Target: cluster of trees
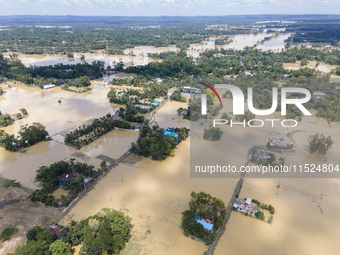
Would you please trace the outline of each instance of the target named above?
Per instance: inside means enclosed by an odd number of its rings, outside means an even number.
[[[14,122],[14,119],[8,114],[3,114],[0,110],[0,127],[5,127],[9,125]]]
[[[144,99],[145,97],[144,93],[142,91],[135,89],[127,89],[120,92],[121,97],[115,88],[110,88],[110,90],[107,95],[108,98],[111,103],[122,104],[126,104],[131,101],[139,101],[140,99]],[[130,96],[136,96],[135,99],[130,99]]]
[[[93,166],[78,162],[73,159],[68,160],[70,161],[61,161],[54,163],[49,166],[42,166],[37,170],[36,179],[41,182],[42,188],[34,191],[31,195],[31,200],[34,202],[40,202],[48,206],[67,206],[76,196],[84,187],[84,179],[87,178],[91,180],[95,178],[99,175],[101,171],[96,171]],[[57,199],[51,194],[62,184],[64,189],[69,190],[69,193],[67,197],[63,195]],[[62,180],[61,176],[65,173],[71,175],[78,175],[74,178]]]
[[[179,116],[183,114],[184,114],[184,117],[187,113],[188,111],[189,110],[181,107],[177,109],[177,112]]]
[[[60,234],[56,234],[51,225],[45,229],[38,226],[32,228],[26,233],[27,240],[26,244],[17,248],[15,252],[10,255],[32,254],[39,255],[47,254],[58,255],[71,255],[73,251],[72,247],[79,245],[81,245],[80,254],[89,254],[93,255],[110,254],[116,254],[121,250],[122,250],[131,237],[130,225],[131,219],[123,213],[109,208],[103,208],[100,212],[95,215],[83,220],[79,222],[72,221],[68,226],[62,226],[58,224],[52,224],[60,230]]]
[[[189,106],[187,112],[187,116],[191,115],[189,116],[192,118],[187,118],[195,121],[201,116],[201,99],[199,98],[194,98],[189,100]],[[222,108],[220,105],[215,105],[211,97],[207,97],[207,113],[212,116],[214,117],[217,116]]]
[[[226,208],[224,202],[220,199],[213,197],[209,194],[202,192],[198,193],[192,192],[191,195],[191,200],[189,203],[189,210],[182,212],[182,227],[185,235],[194,238],[198,238],[210,245],[213,241],[217,234],[217,232],[222,225],[226,214]],[[206,230],[201,224],[196,221],[196,216],[203,220],[212,219],[213,227],[212,231]]]
[[[308,141],[310,148],[311,153],[315,152],[316,151],[322,154],[326,154],[327,151],[333,147],[334,142],[330,136],[327,136],[327,137],[322,134],[315,134],[309,136]]]
[[[231,43],[233,40],[230,38],[226,37],[223,39],[216,39],[215,41],[215,45],[225,45]]]
[[[276,157],[275,154],[271,153],[265,153],[267,154],[268,154],[268,158],[264,159],[260,159],[255,157],[255,154],[262,153],[253,148],[251,151],[251,159],[250,161],[257,164],[267,165],[271,165],[275,164]],[[262,152],[264,153],[266,152]]]
[[[187,97],[181,96],[181,92],[179,90],[175,90],[170,97],[171,100],[179,101],[181,102],[185,102],[187,101],[186,98]]]
[[[64,140],[66,144],[69,144],[74,146],[78,149],[92,142],[102,136],[113,130],[117,127],[117,128],[130,129],[135,129],[135,126],[127,122],[119,120],[112,120],[111,114],[107,114],[107,115],[93,121],[91,124],[87,125],[80,126],[75,130],[65,135],[65,139]]]
[[[268,210],[269,211],[271,215],[268,219],[268,222],[272,222],[273,218],[272,214],[273,216],[275,213],[275,208],[271,205],[269,203],[269,205],[262,203],[258,200],[254,199],[251,201],[257,205],[257,218],[261,220],[265,220],[265,216],[263,211],[260,210],[260,208],[264,210]]]
[[[187,138],[189,134],[189,129],[184,127],[180,128],[175,128],[174,131],[178,136],[178,138],[172,137],[168,135],[163,135],[163,129],[159,128],[158,125],[154,125],[151,129],[149,126],[143,126],[136,144],[132,143],[130,149],[133,153],[147,157],[151,157],[154,160],[165,160],[168,156],[173,155],[176,147],[179,143]]]
[[[334,73],[338,76],[340,76],[340,67],[337,67],[334,71]],[[1,92],[1,91],[0,90],[0,92]]]
[[[93,61],[92,64],[86,63],[88,62],[83,63],[73,64],[72,65],[68,64],[58,64],[46,66],[31,66],[27,68],[28,73],[33,77],[54,78],[66,80],[69,79],[75,79],[72,84],[75,86],[88,86],[83,83],[88,83],[88,79],[83,78],[86,76],[91,79],[96,79],[102,77],[105,70],[103,61]]]
[[[7,134],[4,130],[0,130],[0,145],[6,149],[6,150],[13,151],[17,151],[23,148],[26,148],[35,144],[41,141],[43,141],[49,139],[49,135],[45,128],[42,124],[34,122],[33,124],[29,126],[28,125],[22,126],[18,133],[20,135],[16,138],[15,135],[11,135]]]
[[[221,136],[222,138],[223,130],[222,132],[218,126],[218,128],[212,127],[208,129],[204,129],[203,139],[211,141],[215,141],[220,140]]]
[[[144,123],[145,119],[143,115],[144,113],[145,115],[148,111],[147,109],[143,109],[137,108],[132,103],[128,103],[127,105],[126,103],[126,108],[121,107],[118,112],[118,115],[122,118],[127,121],[133,122]],[[153,106],[151,109],[154,108]]]

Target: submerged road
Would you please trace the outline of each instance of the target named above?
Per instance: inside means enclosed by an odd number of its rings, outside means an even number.
[[[226,216],[222,225],[214,241],[209,247],[208,251],[205,253],[208,255],[213,255],[218,242],[226,229],[226,226],[231,216],[233,203],[236,197],[240,192],[242,188],[242,186],[245,176],[246,173],[244,171],[241,175],[239,180],[236,185],[232,196],[227,206],[226,212]],[[245,167],[249,165],[250,157],[251,159],[251,154],[249,154],[248,157],[247,161],[244,165]]]

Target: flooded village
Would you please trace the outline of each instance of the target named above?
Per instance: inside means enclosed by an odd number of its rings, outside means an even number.
[[[190,171],[190,160],[199,158],[203,161],[215,151],[223,151],[224,159],[238,167],[271,164],[300,165],[305,162],[316,164],[338,164],[338,153],[340,149],[340,123],[315,116],[304,116],[295,128],[265,126],[259,130],[251,127],[235,128],[225,125],[220,127],[223,132],[219,141],[203,140],[193,127],[202,129],[212,127],[207,119],[195,123],[183,117],[179,109],[189,109],[190,93],[182,93],[186,100],[181,101],[170,99],[176,89],[170,89],[160,101],[143,99],[133,106],[137,109],[147,110],[144,116],[148,121],[133,129],[116,128],[78,149],[65,142],[65,136],[79,127],[90,125],[96,119],[110,114],[113,122],[120,121],[119,110],[128,106],[109,102],[108,93],[113,89],[117,94],[117,98],[122,99],[129,89],[139,91],[144,89],[130,85],[114,85],[110,82],[115,79],[132,79],[138,75],[134,73],[115,72],[91,81],[90,90],[82,93],[67,91],[58,86],[42,88],[11,80],[0,84],[4,92],[0,97],[0,110],[4,113],[15,114],[24,107],[29,114],[0,129],[9,134],[17,134],[23,126],[39,122],[45,126],[51,139],[40,142],[22,150],[11,152],[0,146],[0,180],[3,185],[10,179],[20,183],[20,187],[0,188],[1,201],[16,201],[11,204],[0,206],[1,213],[0,226],[16,225],[18,231],[10,240],[0,243],[0,255],[14,252],[17,247],[26,244],[26,232],[35,225],[45,225],[54,220],[65,227],[73,221],[78,222],[98,213],[103,208],[111,208],[121,212],[131,218],[131,237],[119,254],[236,254],[297,254],[338,254],[337,240],[340,236],[337,228],[340,218],[337,213],[340,208],[340,180],[336,178],[310,178],[306,175],[281,175],[276,173],[268,178],[259,178],[258,174],[248,173],[231,178],[192,178]],[[80,192],[76,199],[67,206],[54,208],[30,201],[29,193],[42,187],[36,179],[37,170],[41,167],[72,158],[100,170],[103,160],[108,163],[108,168],[87,190]],[[227,218],[212,248],[183,234],[181,213],[187,209],[192,191],[197,192],[203,191],[222,200],[227,206]],[[151,58],[149,54],[172,52],[179,53],[180,49],[173,45],[168,47],[138,46],[124,50],[124,55],[110,55],[103,52],[76,54],[72,60],[64,56],[19,54],[18,59],[26,66],[34,65],[41,66],[82,63],[81,54],[89,62],[100,60],[107,66],[123,63],[126,67],[141,66],[163,60]],[[185,50],[188,57],[198,60],[202,52],[221,48],[239,50],[253,46],[264,51],[282,52],[291,33],[272,34],[234,34],[227,45],[215,45],[215,37],[191,45]],[[173,154],[162,161],[130,153],[132,144],[136,144],[142,132],[139,126],[162,127],[164,136],[179,137],[174,129],[183,127],[191,129],[189,137],[177,145]],[[333,146],[326,155],[309,152],[308,136],[319,133],[331,136],[334,142]],[[233,110],[233,99],[222,97],[223,111],[230,114]],[[56,197],[67,194],[60,186],[52,195]],[[277,111],[268,117],[274,119],[283,119]],[[238,194],[234,193],[241,178],[242,182]],[[79,254],[79,245],[74,247],[74,254]],[[316,69],[321,70],[327,64],[319,64]],[[197,148],[212,148],[210,153]],[[296,67],[286,64],[284,68],[291,69]],[[273,214],[266,204],[275,209]],[[256,116],[257,119],[265,119],[265,116]],[[160,77],[155,83],[162,84]],[[222,118],[222,111],[216,116]],[[225,92],[217,88],[221,95]],[[269,35],[271,39],[263,41]],[[10,53],[3,53],[8,58]],[[338,177],[335,172],[331,177]]]

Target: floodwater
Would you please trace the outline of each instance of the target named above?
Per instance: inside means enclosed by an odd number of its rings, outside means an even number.
[[[237,35],[232,37],[233,42],[229,44],[222,46],[225,49],[230,49],[241,50],[245,48],[246,47],[250,47],[260,43],[265,37],[268,37],[273,35],[274,34],[258,33],[260,34],[242,35]]]
[[[63,64],[76,64],[84,62],[80,59],[82,54],[85,56],[85,60],[87,63],[91,63],[94,61],[103,61],[106,66],[110,65],[111,67],[117,63],[122,62],[127,66],[136,65],[146,65],[150,60],[146,57],[136,57],[124,55],[109,55],[102,53],[85,53],[83,54],[75,53],[73,58],[69,58],[65,55],[36,55],[20,54],[19,57],[23,64],[27,66],[33,65],[40,66],[45,66],[58,64],[62,63]]]
[[[194,254],[203,254],[208,246],[184,236],[180,227],[181,221],[181,212],[187,209],[191,191],[199,192],[203,191],[208,192],[212,195],[220,198],[227,204],[238,179],[191,179],[189,172],[189,139],[179,145],[174,157],[169,158],[162,162],[154,161],[145,158],[134,164],[121,163],[115,168],[91,191],[61,220],[61,224],[67,224],[72,219],[77,221],[97,213],[104,207],[120,210],[132,218],[132,236],[126,248],[121,254]]]
[[[248,217],[236,212],[232,212],[232,216],[228,223],[227,228],[218,245],[215,251],[215,255],[225,255],[227,250],[229,255],[250,254],[277,255],[285,254],[298,255],[302,254],[317,255],[321,254],[328,255],[338,254],[338,241],[340,237],[340,233],[338,227],[340,223],[339,211],[340,207],[340,200],[338,196],[340,189],[340,179],[246,179],[241,192],[240,197],[251,197],[260,200],[261,202],[274,205],[275,213],[273,223],[270,224]]]
[[[329,73],[334,69],[340,66],[337,65],[331,65],[324,63],[322,63],[317,66],[316,65],[317,62],[315,61],[309,61],[307,65],[303,67],[305,67],[319,71],[325,73]],[[296,61],[296,63],[283,63],[283,67],[288,70],[299,70],[301,67],[301,61]]]
[[[122,106],[109,103],[106,96],[110,88],[106,83],[100,82],[94,82],[92,90],[88,92],[79,94],[62,90],[58,87],[47,90],[43,90],[36,87],[29,87],[19,84],[12,84],[13,88],[7,88],[2,101],[0,101],[0,108],[3,113],[16,114],[20,108],[26,108],[29,114],[26,118],[15,122],[13,125],[3,128],[7,133],[16,134],[22,125],[31,124],[34,122],[38,122],[44,125],[54,140],[42,142],[30,147],[23,152],[8,152],[4,148],[0,148],[0,175],[5,178],[16,179],[26,186],[32,188],[36,188],[34,181],[36,170],[41,166],[48,165],[57,161],[74,157],[81,161],[99,167],[101,160],[95,157],[100,155],[104,155],[111,158],[116,159],[127,151],[131,143],[137,140],[138,132],[121,130],[114,130],[86,146],[79,151],[71,147],[67,146],[63,143],[64,136],[67,132],[91,121],[92,119],[100,117],[109,113],[113,114],[115,110]],[[61,103],[57,102],[61,99]]]
[[[82,63],[84,62],[80,59],[83,54],[87,63],[91,63],[94,61],[103,61],[105,64],[105,66],[112,66],[119,62],[123,62],[126,66],[141,65],[145,65],[154,60],[148,57],[148,53],[158,53],[170,51],[179,51],[179,49],[174,46],[164,47],[142,46],[137,46],[134,48],[124,50],[124,55],[108,55],[99,50],[95,53],[74,53],[74,58],[69,58],[65,55],[40,55],[20,54],[18,58],[21,60],[24,65],[28,66],[32,65],[41,66],[55,65],[60,63],[65,64],[73,64]]]
[[[195,44],[191,44],[187,52],[188,56],[191,56],[195,58],[199,58],[199,54],[207,50],[211,50],[217,48],[229,49],[240,50],[244,49],[246,47],[251,47],[257,45],[257,48],[261,49],[264,51],[272,50],[270,51],[280,51],[284,49],[285,45],[284,40],[288,38],[291,34],[281,34],[261,44],[260,43],[265,37],[269,37],[275,35],[271,33],[260,33],[258,34],[245,34],[232,36],[230,37],[233,41],[231,43],[224,45],[215,45],[215,40],[218,37],[212,37],[207,40],[200,43]]]
[[[262,50],[265,51],[271,50],[272,51],[277,52],[283,50],[285,47],[285,43],[284,41],[289,38],[291,34],[280,34],[280,35],[271,39],[270,40],[258,45],[257,48]]]
[[[175,152],[175,156],[160,162],[144,158],[132,164],[128,159],[115,168],[62,219],[61,224],[67,224],[71,219],[80,220],[95,214],[105,207],[123,211],[132,218],[132,237],[122,254],[202,254],[208,247],[184,236],[180,228],[181,212],[187,209],[191,191],[199,192],[203,191],[220,198],[227,204],[239,179],[235,178],[190,178],[190,140],[200,134],[192,132],[191,138],[181,143]],[[215,254],[262,254],[266,255],[287,254],[328,254],[332,255],[338,253],[337,241],[340,236],[338,228],[340,221],[338,212],[340,208],[340,179],[252,179],[247,176],[239,197],[252,197],[275,207],[274,222],[270,224],[233,212],[227,228],[218,245]],[[119,105],[110,104],[105,96],[111,87],[104,82],[94,82],[92,91],[80,94],[64,91],[59,88],[44,90],[28,87],[18,84],[11,88],[6,88],[6,93],[1,97],[0,108],[3,113],[16,113],[23,107],[27,109],[29,116],[4,129],[9,133],[16,133],[21,125],[39,122],[45,125],[54,140],[40,143],[31,147],[24,153],[12,153],[0,148],[0,173],[4,178],[16,179],[28,187],[35,188],[34,182],[35,172],[41,165],[48,165],[56,161],[73,157],[98,167],[101,160],[96,157],[102,155],[116,159],[128,149],[131,143],[137,139],[137,132],[133,131],[114,130],[79,151],[63,144],[63,136],[66,132],[79,126],[94,118],[113,112]],[[325,120],[312,116],[303,118],[302,122],[293,130],[297,131],[293,136],[297,146],[296,153],[285,153],[286,164],[319,163],[338,163],[338,153],[340,149],[340,125],[332,122],[330,127]],[[243,165],[247,159],[249,147],[253,145],[265,145],[271,132],[276,132],[286,135],[291,129],[277,126],[273,129],[267,126],[261,129],[224,127],[222,139],[216,142],[202,141],[204,147],[210,146],[223,152],[226,161],[238,166]],[[177,111],[179,107],[186,108],[186,103],[168,102],[155,114],[156,121],[161,127],[172,126],[189,126],[189,122],[178,116]],[[309,153],[307,142],[308,136],[315,133],[323,133],[331,136],[335,142],[334,147],[324,156]],[[197,155],[191,154],[191,158],[214,156],[208,151],[197,151]],[[222,99],[228,113],[232,110],[230,100]],[[245,39],[251,43],[260,39],[249,36]]]
[[[117,73],[110,75],[103,75],[103,78],[101,80],[105,82],[109,82],[113,80],[113,79],[117,79],[132,78],[136,76],[137,75],[133,73],[129,73],[117,72]]]
[[[330,255],[338,253],[337,241],[340,237],[340,232],[338,228],[340,221],[339,211],[340,207],[340,200],[338,196],[340,189],[340,179],[324,179],[309,178],[312,174],[306,174],[301,178],[260,178],[254,179],[248,174],[243,185],[240,198],[248,197],[257,199],[264,203],[273,205],[276,211],[273,223],[269,224],[243,215],[239,213],[233,212],[225,231],[215,251],[216,255],[231,254],[229,255],[250,254],[276,255],[289,254],[295,255],[306,254],[325,254]],[[273,128],[264,126],[263,128],[223,128],[224,133],[221,140],[217,142],[206,142],[203,150],[191,149],[191,158],[201,158],[206,159],[213,156],[214,151],[210,153],[211,149],[208,145],[223,152],[225,162],[238,166],[243,165],[248,156],[248,150],[251,145],[261,145],[265,146],[271,134],[278,133],[286,136],[288,132],[295,131],[293,138],[297,145],[296,153],[282,153],[286,165],[294,164],[298,165],[307,163],[324,164],[339,164],[338,155],[340,148],[340,123],[327,124],[325,120],[310,116],[303,119],[296,128],[291,129],[280,127]],[[335,143],[332,149],[326,155],[310,154],[307,141],[308,136],[317,133],[323,133],[331,136]],[[224,100],[223,104],[226,108],[226,112],[231,111],[231,104],[230,100]],[[280,118],[276,114],[267,118]],[[194,156],[193,151],[197,153],[202,153]],[[332,176],[339,176],[339,172]],[[294,177],[294,174],[285,176]],[[197,145],[191,143],[192,147]]]
[[[188,108],[188,103],[184,103],[175,101],[167,101],[162,107],[161,109],[157,110],[157,112],[155,115],[155,121],[159,126],[163,128],[172,127],[183,127],[190,128],[190,121],[182,118],[184,117],[183,116],[179,116],[177,112],[177,111],[180,107],[184,108]]]
[[[148,53],[159,53],[172,51],[170,52],[177,52],[181,50],[174,45],[172,45],[168,47],[163,47],[145,46],[136,46],[133,48],[128,48],[124,50],[124,54],[127,55],[133,55],[139,57],[148,57]]]

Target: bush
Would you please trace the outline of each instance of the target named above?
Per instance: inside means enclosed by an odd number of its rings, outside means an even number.
[[[10,239],[11,237],[17,230],[15,227],[9,227],[5,228],[2,232],[0,236],[0,240],[1,239],[4,241],[6,241]]]
[[[259,210],[257,212],[257,218],[261,220],[264,220],[265,218],[263,211]]]
[[[14,187],[19,187],[21,186],[20,182],[16,182],[16,180],[11,180],[7,182],[3,185],[5,188]]]

